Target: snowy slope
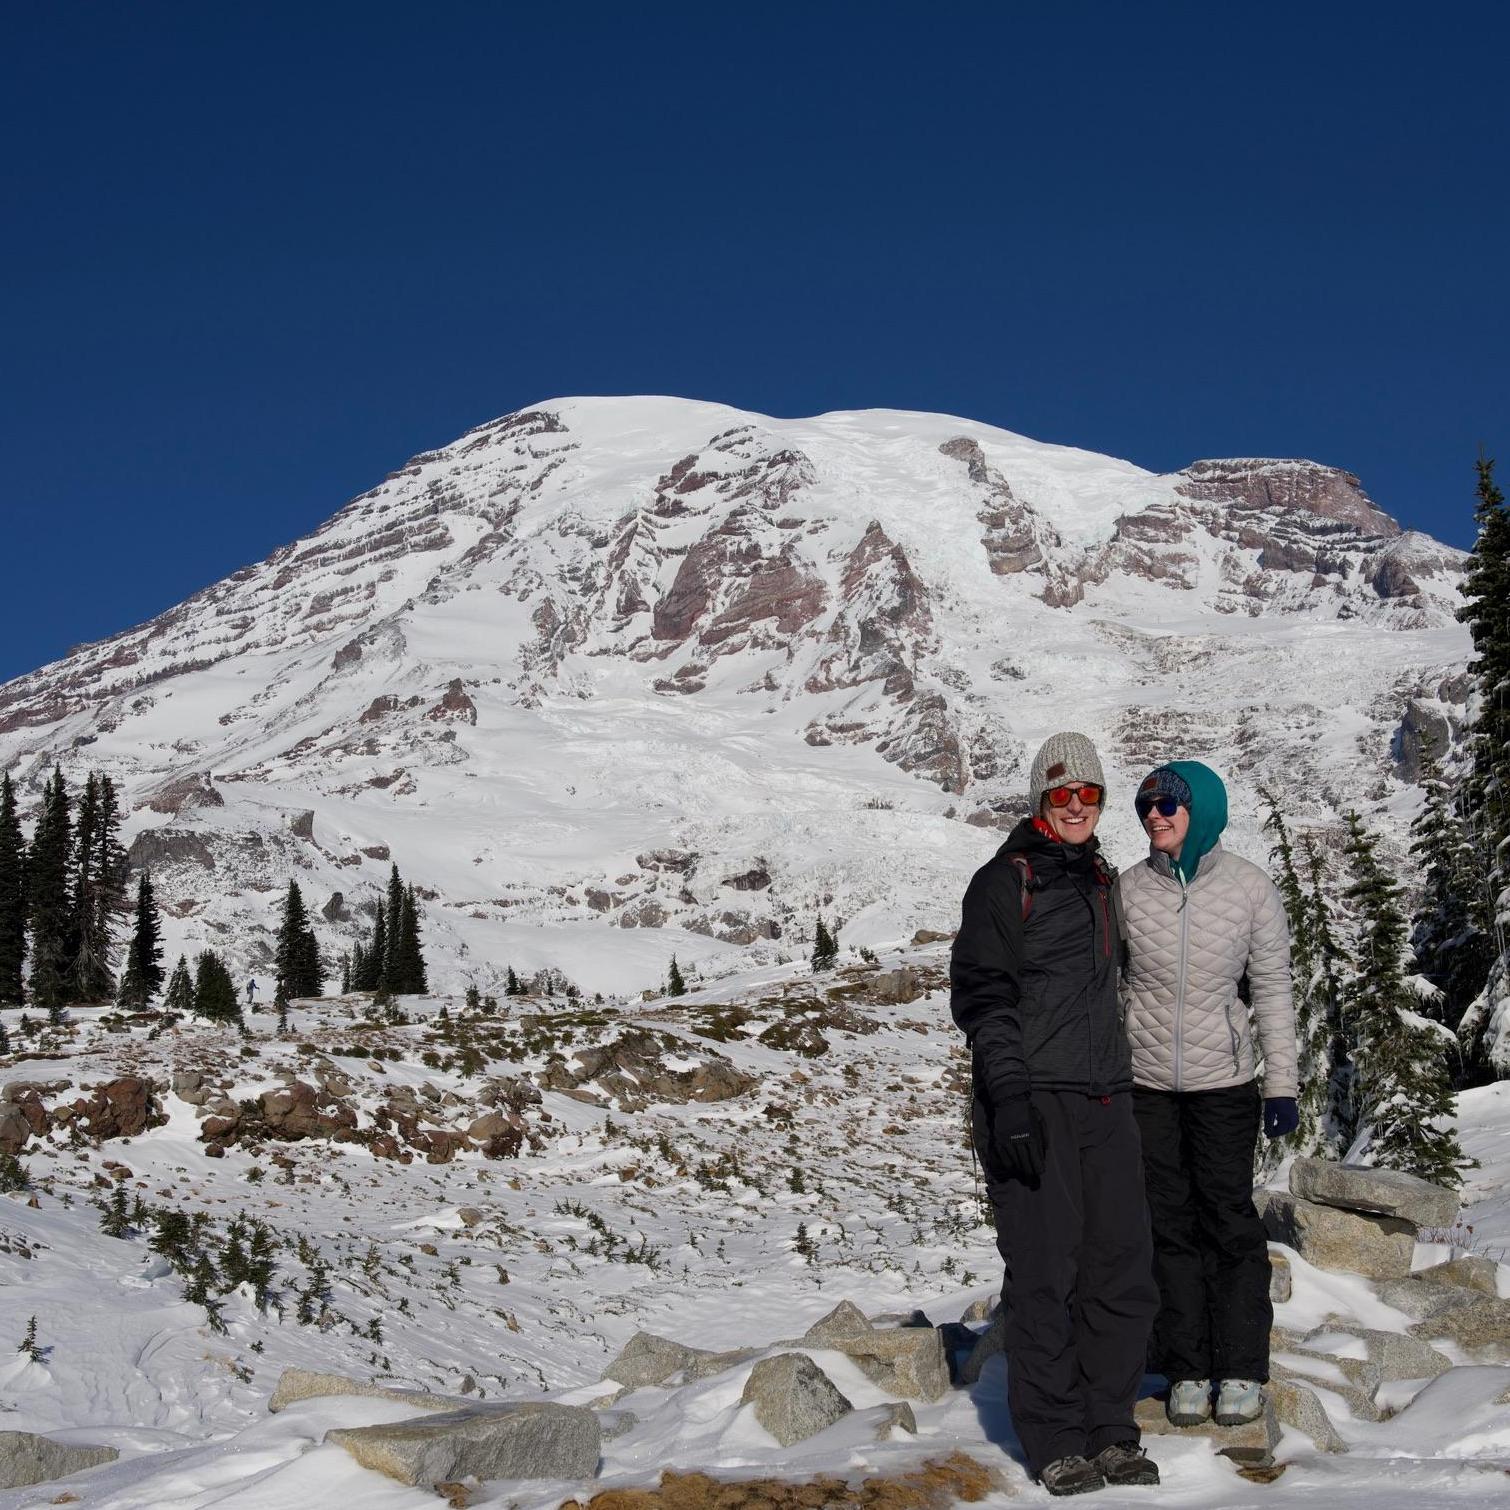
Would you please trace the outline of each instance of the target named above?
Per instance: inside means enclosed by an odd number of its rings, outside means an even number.
[[[88,1012],[47,1043],[51,1057],[0,1069],[10,1096],[28,1079],[71,1089],[129,1068],[160,1086],[164,1124],[96,1147],[59,1127],[24,1150],[32,1188],[0,1199],[0,1337],[18,1339],[35,1314],[43,1360],[0,1354],[0,1403],[7,1427],[118,1447],[121,1461],[60,1483],[0,1494],[0,1510],[71,1500],[89,1510],[320,1510],[337,1501],[420,1510],[439,1501],[362,1469],[322,1437],[327,1428],[401,1419],[410,1408],[366,1399],[318,1399],[269,1416],[266,1403],[283,1368],[297,1366],[471,1398],[603,1402],[602,1370],[638,1328],[707,1349],[770,1349],[848,1298],[872,1316],[922,1309],[938,1324],[993,1296],[1001,1275],[961,1137],[963,1044],[948,1026],[943,945],[880,960],[915,970],[925,994],[903,1006],[881,1003],[863,966],[814,981],[795,968],[765,967],[686,997],[585,1012],[562,1002],[522,1001],[468,1028],[492,1060],[480,1076],[463,1073],[438,1011],[457,1019],[460,1003],[405,999],[410,1025],[365,1027],[364,1001],[300,1006],[288,1040],[254,1017],[251,1039],[193,1022],[153,1034]],[[637,1390],[614,1408],[635,1413],[627,1433],[607,1441],[597,1482],[488,1484],[472,1504],[542,1510],[598,1488],[653,1486],[664,1467],[730,1476],[889,1473],[960,1448],[1003,1475],[998,1497],[1046,1502],[1016,1459],[998,1357],[975,1385],[915,1408],[919,1433],[873,1441],[873,1419],[859,1415],[790,1450],[779,1449],[738,1401],[749,1363],[700,1381]],[[1391,1386],[1395,1416],[1382,1424],[1352,1417],[1339,1397],[1327,1401],[1350,1452],[1329,1458],[1297,1431],[1285,1432],[1278,1483],[1246,1486],[1205,1441],[1152,1441],[1165,1476],[1158,1503],[1409,1506],[1497,1502],[1510,1461],[1510,1367],[1487,1365]],[[550,1088],[525,1112],[530,1138],[516,1157],[401,1163],[357,1142],[252,1140],[213,1154],[186,1072],[250,1098],[298,1078],[332,1087],[367,1127],[379,1104],[414,1089],[451,1122],[502,1085],[540,1079],[629,1031],[657,1035],[664,1064],[683,1067],[719,1055],[753,1082],[741,1095],[709,1102],[610,1096],[602,1079],[585,1084],[586,1099]],[[149,1208],[204,1213],[218,1236],[239,1212],[265,1217],[281,1239],[266,1313],[244,1291],[225,1296],[221,1331],[148,1246],[145,1226],[106,1237],[98,1207],[118,1184]],[[1510,1246],[1510,1099],[1503,1084],[1464,1095],[1459,1122],[1465,1145],[1482,1159],[1457,1231],[1475,1251],[1504,1258]],[[1361,1278],[1316,1270],[1291,1253],[1297,1288],[1276,1319],[1297,1331],[1334,1316],[1397,1331],[1407,1323]],[[838,1352],[813,1354],[860,1412],[889,1397]],[[329,1292],[302,1326],[295,1303],[317,1257],[330,1266]],[[822,1034],[802,1050],[773,1046],[770,1029],[807,1022]],[[1420,1245],[1417,1268],[1447,1258],[1447,1248]],[[1150,1504],[1146,1491],[1097,1503]]]
[[[847,943],[886,944],[952,925],[963,884],[1017,808],[1033,747],[1056,728],[1084,728],[1105,750],[1115,801],[1102,832],[1117,860],[1138,851],[1127,793],[1154,760],[1203,756],[1233,782],[1233,846],[1260,859],[1256,786],[1282,789],[1296,822],[1326,826],[1357,805],[1399,842],[1416,798],[1409,782],[1421,732],[1456,722],[1469,643],[1454,617],[1462,554],[1397,527],[1347,474],[1306,461],[1206,461],[1169,476],[948,416],[873,411],[785,421],[676,398],[576,398],[506,416],[404,466],[309,535],[151,621],[0,688],[0,757],[32,804],[55,761],[74,779],[93,766],[116,776],[132,801],[133,860],[151,867],[171,910],[169,948],[220,947],[238,970],[266,974],[270,920],[290,875],[303,882],[333,957],[362,934],[391,855],[421,891],[436,982],[449,990],[554,965],[590,992],[654,986],[672,954],[714,974],[805,949],[815,908],[842,919]]]

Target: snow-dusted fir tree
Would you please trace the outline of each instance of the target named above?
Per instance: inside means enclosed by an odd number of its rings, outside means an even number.
[[[185,956],[181,954],[168,982],[164,999],[164,1011],[178,1015],[193,1014],[195,1001],[194,982]]]
[[[291,880],[285,897],[276,946],[276,991],[290,998],[320,996],[323,991],[323,966],[314,932],[309,923],[302,894],[296,882]]]
[[[25,847],[11,778],[7,772],[0,779],[0,1005],[19,1006],[24,1003],[24,971],[26,918]]]
[[[815,972],[825,971],[833,967],[837,960],[838,948],[837,943],[820,913],[816,922],[814,946],[810,963],[811,969]]]
[[[70,886],[69,955],[68,978],[72,999],[91,1004],[111,999],[117,989],[114,973],[116,925],[129,908],[126,899],[127,861],[118,837],[121,818],[115,785],[111,778],[90,771],[79,800],[74,835]]]
[[[1318,918],[1299,874],[1293,843],[1277,797],[1269,790],[1260,790],[1269,812],[1264,827],[1275,840],[1269,854],[1275,869],[1275,880],[1289,920],[1293,998],[1295,1007],[1300,1123],[1294,1138],[1283,1148],[1276,1142],[1266,1142],[1258,1151],[1264,1173],[1288,1150],[1307,1154],[1331,1152],[1328,1112],[1331,1101],[1332,1072],[1331,1045],[1333,1030],[1328,1009],[1335,1004],[1318,952]]]
[[[1426,800],[1412,827],[1411,849],[1422,885],[1421,900],[1413,921],[1412,945],[1420,972],[1440,994],[1423,1005],[1423,1012],[1456,1033],[1469,1005],[1482,989],[1493,961],[1484,878],[1462,820],[1456,809],[1454,786],[1431,754],[1423,762],[1419,780]]]
[[[1308,832],[1302,837],[1310,934],[1315,965],[1313,993],[1327,1036],[1326,1061],[1329,1067],[1324,1110],[1322,1115],[1323,1149],[1340,1157],[1350,1143],[1353,1068],[1348,1037],[1343,1020],[1343,987],[1346,959],[1333,918],[1333,906],[1326,887],[1327,873],[1325,857],[1314,833]]]
[[[196,1015],[214,1022],[238,1022],[241,1017],[241,1006],[231,975],[221,959],[213,950],[205,950],[197,958],[194,987],[194,1011]]]
[[[1471,704],[1471,774],[1463,786],[1459,805],[1475,871],[1476,893],[1486,898],[1482,922],[1496,957],[1485,984],[1465,1010],[1458,1026],[1469,1077],[1510,1074],[1510,959],[1506,958],[1507,924],[1506,901],[1510,870],[1506,854],[1510,828],[1510,512],[1493,476],[1494,460],[1481,457],[1477,464],[1476,537],[1462,589],[1464,604],[1457,615],[1469,627],[1476,655],[1469,668],[1475,684]]]
[[[56,766],[44,792],[43,803],[28,853],[26,870],[30,948],[30,972],[28,984],[32,1003],[53,1013],[60,1011],[68,997],[68,968],[70,961],[70,921],[69,864],[72,836],[72,808],[61,769]]]
[[[144,871],[139,879],[134,924],[117,999],[121,1006],[131,1008],[144,1008],[162,987],[165,977],[162,961],[160,918],[149,871]]]
[[[1401,1170],[1444,1185],[1457,1186],[1466,1161],[1454,1130],[1442,1124],[1455,1108],[1447,1054],[1456,1049],[1452,1034],[1420,1013],[1420,990],[1410,973],[1401,890],[1379,862],[1374,841],[1355,812],[1349,812],[1346,851],[1350,881],[1344,895],[1357,919],[1353,969],[1343,991],[1343,1021],[1354,1069],[1350,1111],[1355,1151],[1379,1167]]]

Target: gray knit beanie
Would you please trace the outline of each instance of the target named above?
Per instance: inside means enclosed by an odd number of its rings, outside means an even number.
[[[1078,732],[1060,732],[1047,739],[1033,760],[1030,777],[1030,800],[1032,813],[1039,813],[1045,790],[1066,783],[1089,782],[1105,787],[1106,783],[1100,759],[1090,738]]]

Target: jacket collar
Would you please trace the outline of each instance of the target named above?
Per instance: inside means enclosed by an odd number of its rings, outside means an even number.
[[[1202,864],[1195,877],[1187,886],[1192,887],[1199,885],[1214,871],[1219,868],[1224,851],[1219,839],[1202,858]],[[1151,852],[1146,863],[1158,875],[1176,885],[1180,884],[1169,856],[1162,852]]]

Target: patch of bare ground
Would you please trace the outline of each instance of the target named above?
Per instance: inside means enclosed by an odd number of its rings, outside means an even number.
[[[565,1500],[560,1510],[835,1510],[835,1506],[856,1510],[946,1510],[956,1502],[974,1503],[1006,1488],[1003,1477],[962,1452],[954,1452],[946,1458],[930,1460],[904,1474],[875,1476],[854,1482],[826,1475],[804,1481],[769,1478],[729,1481],[698,1473],[665,1472],[657,1489],[608,1490],[583,1501]]]

